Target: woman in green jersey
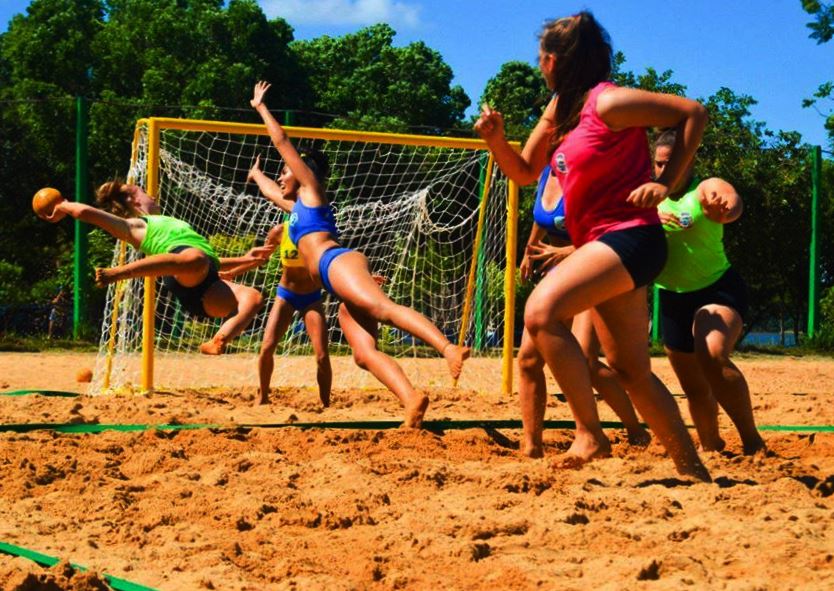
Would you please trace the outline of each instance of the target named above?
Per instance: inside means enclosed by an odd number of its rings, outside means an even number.
[[[719,178],[695,179],[690,165],[685,182],[657,207],[667,236],[668,256],[665,268],[655,281],[660,288],[661,325],[665,349],[675,373],[688,400],[690,411],[704,450],[718,451],[726,446],[718,431],[718,404],[725,410],[735,425],[741,437],[744,453],[753,454],[765,447],[754,420],[748,385],[742,373],[729,358],[742,332],[744,318],[747,311],[747,290],[743,279],[731,266],[724,251],[722,225],[735,221],[742,214],[742,201],[731,184]],[[675,130],[663,132],[655,142],[654,171],[658,177],[669,161],[676,138]]]
[[[204,354],[222,354],[230,340],[242,332],[263,305],[263,296],[256,289],[220,279],[219,271],[255,260],[266,260],[271,252],[270,247],[253,248],[243,257],[219,258],[208,240],[193,230],[186,222],[170,217],[161,215],[159,204],[140,187],[115,180],[102,184],[96,193],[97,207],[75,202],[63,201],[55,206],[51,220],[61,219],[60,213],[68,214],[77,219],[99,227],[118,239],[123,240],[145,255],[142,259],[116,267],[96,270],[95,281],[101,287],[114,282],[133,278],[162,276],[165,287],[172,293],[187,312],[198,317],[227,318],[213,338],[199,347]]]

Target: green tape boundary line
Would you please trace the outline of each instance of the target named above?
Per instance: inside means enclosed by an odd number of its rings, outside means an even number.
[[[331,429],[382,430],[400,428],[402,421],[353,421],[307,422],[253,424],[96,424],[74,423],[42,423],[0,424],[0,432],[26,433],[41,430],[48,430],[63,433],[101,433],[107,431],[136,432],[152,430],[172,431],[210,429],[223,430],[248,429],[277,429],[288,428],[311,429]],[[457,430],[478,428],[489,429],[522,429],[521,420],[439,420],[423,422],[423,429],[430,431]],[[762,425],[757,428],[763,431],[800,432],[821,433],[834,432],[834,425]],[[575,422],[570,420],[544,420],[544,429],[575,429]],[[612,421],[601,421],[602,427],[608,429],[624,429],[623,423]]]
[[[45,567],[49,568],[60,562],[59,558],[44,554],[25,548],[4,542],[0,542],[0,553],[27,559]],[[157,591],[156,589],[135,583],[106,574],[102,574],[105,580],[115,591]],[[72,567],[82,572],[88,571],[86,567],[72,563],[70,563]]]
[[[4,391],[0,392],[0,396],[20,396],[38,394],[49,397],[79,397],[78,393],[62,391],[35,389],[25,389],[19,390]]]

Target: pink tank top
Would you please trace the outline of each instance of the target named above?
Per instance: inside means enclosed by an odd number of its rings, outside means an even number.
[[[565,197],[566,225],[574,245],[579,246],[596,239],[605,233],[637,226],[660,224],[656,208],[639,208],[625,202],[632,190],[651,180],[651,163],[646,130],[641,127],[628,128],[617,132],[610,130],[597,113],[596,105],[598,97],[603,91],[617,87],[609,82],[602,82],[592,89],[581,112],[579,124],[566,137],[553,153],[551,164],[563,188]]]

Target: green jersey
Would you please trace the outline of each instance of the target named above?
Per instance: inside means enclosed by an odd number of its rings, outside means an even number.
[[[665,267],[655,281],[660,288],[679,293],[691,292],[707,287],[719,279],[730,267],[723,245],[723,224],[712,221],[704,213],[698,198],[698,181],[693,181],[687,192],[677,201],[667,198],[658,207],[658,212],[677,215],[683,227],[664,225],[668,247],[668,259]]]
[[[140,251],[147,255],[161,254],[170,252],[175,247],[184,246],[196,248],[202,251],[215,261],[219,270],[220,264],[219,258],[207,239],[199,234],[187,223],[178,219],[161,215],[149,215],[141,217],[147,224],[145,237],[139,247]]]

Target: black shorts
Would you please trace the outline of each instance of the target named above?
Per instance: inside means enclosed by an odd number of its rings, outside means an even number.
[[[671,350],[688,353],[694,352],[693,322],[697,310],[711,304],[724,306],[734,309],[744,320],[748,312],[748,303],[747,288],[743,278],[731,267],[715,282],[709,286],[693,292],[681,293],[660,289],[660,317],[664,345]]]
[[[205,311],[202,300],[206,292],[215,282],[220,281],[217,266],[214,260],[210,258],[210,264],[208,273],[204,280],[198,285],[191,287],[186,287],[182,285],[172,276],[162,276],[162,285],[173,294],[184,310],[193,316],[201,318],[211,318]],[[171,253],[178,253],[188,248],[193,248],[188,246],[178,246],[168,251]]]
[[[667,257],[667,246],[665,234],[661,224],[637,226],[625,229],[612,231],[602,235],[596,240],[610,246],[620,258],[624,266],[632,278],[635,288],[645,286],[652,282],[660,273],[665,265]]]

